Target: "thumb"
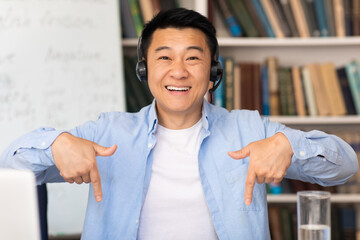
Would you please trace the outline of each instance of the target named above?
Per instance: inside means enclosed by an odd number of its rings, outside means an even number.
[[[242,159],[248,157],[250,154],[250,148],[247,146],[245,146],[245,147],[237,151],[230,151],[229,150],[228,155],[234,159]]]
[[[114,145],[110,147],[106,147],[99,145],[95,143],[94,146],[94,151],[95,149],[96,156],[110,156],[114,154],[117,148],[117,145]]]

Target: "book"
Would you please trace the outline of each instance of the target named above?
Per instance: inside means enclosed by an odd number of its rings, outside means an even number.
[[[293,13],[290,5],[289,0],[278,0],[276,1],[280,1],[281,6],[283,10],[285,17],[290,29],[292,37],[298,37],[299,35],[299,34],[295,21]]]
[[[315,0],[315,5],[316,17],[320,33],[320,36],[324,37],[328,37],[329,36],[329,32],[327,20],[326,10],[324,0]],[[337,0],[333,0],[335,1]]]
[[[306,66],[305,65],[302,69],[303,83],[305,95],[305,99],[308,107],[308,114],[311,116],[316,116],[317,114],[317,109],[314,92],[311,81],[310,77],[310,73],[308,67]]]
[[[262,115],[262,101],[261,99],[262,95],[261,88],[262,90],[261,81],[261,68],[259,63],[254,63],[252,67],[252,71],[253,87],[253,100],[254,110],[258,110],[260,115],[261,113]]]
[[[352,15],[353,31],[353,35],[355,36],[359,36],[360,34],[360,1],[355,1],[353,2]]]
[[[255,26],[255,25],[248,12],[243,1],[244,0],[227,0],[231,10],[232,10],[233,15],[235,16],[237,20],[240,24],[244,32],[247,37],[259,37],[259,33]]]
[[[319,37],[320,35],[320,33],[316,17],[315,10],[315,5],[314,0],[301,0],[301,3],[303,7],[306,21],[309,28],[309,32],[311,36],[315,37]]]
[[[282,31],[286,37],[291,37],[292,35],[291,31],[286,18],[283,10],[279,0],[271,0],[271,4],[272,4],[276,15],[279,21],[280,26],[282,30]]]
[[[305,102],[304,97],[304,92],[301,80],[301,76],[299,67],[295,66],[293,66],[292,69],[292,77],[294,89],[294,93],[296,106],[297,115],[300,116],[305,116],[306,114]]]
[[[282,238],[284,239],[288,239],[288,240],[292,239],[293,234],[292,223],[291,214],[289,208],[286,207],[282,207],[280,210],[281,227],[282,231]]]
[[[353,31],[352,24],[353,24],[352,13],[353,1],[351,0],[343,0],[344,11],[344,15],[345,31],[345,35],[347,36],[351,36],[353,35]]]
[[[302,7],[300,0],[290,0],[290,4],[292,11],[293,12],[296,25],[299,32],[300,37],[305,38],[309,37],[310,36],[309,31],[305,17],[303,8]]]
[[[234,104],[234,109],[241,109],[241,72],[240,67],[238,64],[234,64]]]
[[[240,66],[241,84],[241,109],[247,109],[254,110],[254,103],[253,99],[254,91],[254,82],[252,78],[253,64],[254,63],[246,62],[239,62],[238,65]]]
[[[266,59],[266,64],[268,71],[269,92],[270,98],[270,115],[271,115],[275,116],[280,114],[280,106],[279,91],[278,68],[278,61],[276,57],[270,57]]]
[[[143,22],[145,24],[151,20],[153,18],[154,14],[154,9],[152,1],[148,0],[139,0],[139,3],[142,16]]]
[[[253,5],[254,9],[260,20],[266,32],[267,36],[272,38],[276,37],[274,32],[271,26],[267,16],[264,10],[260,1],[261,0],[251,0],[251,2]]]
[[[279,84],[279,90],[280,108],[280,115],[289,115],[288,108],[289,108],[288,103],[287,86],[288,88],[287,75],[287,68],[280,67],[278,70]]]
[[[327,0],[323,3],[325,3],[325,9],[327,22],[328,24],[329,36],[336,36],[335,20],[334,15],[334,5],[333,0]]]
[[[282,232],[280,212],[280,207],[271,205],[268,207],[269,223],[270,231],[272,240],[282,240]]]
[[[137,34],[135,30],[135,26],[134,22],[130,9],[130,5],[128,0],[124,0],[126,1],[120,1],[121,21],[123,34],[124,38],[136,38],[137,36]]]
[[[345,105],[347,114],[354,115],[356,114],[356,111],[352,96],[348,80],[346,72],[345,67],[341,67],[336,70],[337,72],[338,79]]]
[[[269,20],[271,26],[277,38],[283,38],[286,36],[281,28],[279,20],[275,13],[275,11],[272,5],[269,1],[270,0],[261,0],[264,10]]]
[[[323,88],[327,96],[330,108],[330,112],[332,116],[345,115],[346,113],[346,109],[343,97],[341,91],[341,90],[337,76],[335,67],[333,63],[329,62],[330,63],[325,63],[320,65],[320,69],[323,81],[324,81]]]
[[[233,86],[234,80],[233,76],[234,64],[234,60],[230,58],[226,58],[225,61],[225,89],[225,97],[226,95],[225,105],[228,111],[230,112],[234,107],[233,103],[234,101],[234,84]]]
[[[226,25],[229,32],[233,37],[239,37],[243,35],[242,30],[234,15],[232,13],[228,5],[227,4],[226,0],[217,0],[215,1],[219,10],[223,20]]]
[[[139,36],[140,38],[143,27],[143,21],[141,16],[139,4],[137,0],[128,0],[129,2],[131,14],[134,22],[135,27],[135,31],[138,38]],[[125,23],[126,25],[126,22]]]
[[[268,68],[267,66],[263,66],[261,73],[261,79],[262,89],[261,87],[262,93],[262,114],[265,116],[269,116],[270,114],[270,100],[269,85],[268,72]]]
[[[354,103],[357,114],[360,115],[360,68],[357,62],[355,61],[353,61],[345,65],[345,67],[347,76],[349,83],[351,94],[353,98]]]
[[[344,240],[354,240],[356,237],[356,215],[355,208],[351,207],[342,207],[339,209],[340,215],[340,225],[341,239]]]
[[[335,20],[336,36],[339,37],[344,37],[346,36],[345,29],[345,23],[344,8],[343,1],[341,0],[333,0],[334,2],[334,16]]]
[[[263,37],[268,37],[264,27],[262,24],[260,19],[255,10],[254,6],[252,4],[251,0],[244,0],[245,6],[249,13],[249,14],[252,19],[254,23],[256,28],[258,31],[260,35],[258,36]]]
[[[286,67],[283,67],[279,68],[279,82],[280,102],[280,110],[281,108],[280,114],[283,115],[294,115],[296,114],[295,103],[291,73],[290,68]]]
[[[328,103],[328,99],[325,91],[324,90],[324,85],[322,77],[320,70],[320,65],[316,63],[311,63],[313,64],[307,64],[307,68],[308,68],[313,89],[315,94],[315,98],[318,114],[320,116],[326,116],[330,114],[330,107]]]

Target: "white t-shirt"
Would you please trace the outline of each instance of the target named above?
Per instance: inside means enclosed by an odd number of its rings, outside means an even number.
[[[218,239],[213,226],[205,198],[200,180],[198,165],[198,155],[200,144],[200,133],[202,126],[201,120],[196,124],[188,129],[174,130],[165,128],[159,125],[156,132],[157,143],[154,148],[151,180],[144,204],[141,213],[138,234],[138,240],[160,240],[165,239],[178,240],[197,240],[201,239],[212,240]]]

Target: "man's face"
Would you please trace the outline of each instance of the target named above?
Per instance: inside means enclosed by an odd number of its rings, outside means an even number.
[[[177,29],[175,28],[157,29],[153,34],[152,41],[149,47],[147,55],[148,79],[149,86],[152,93],[156,100],[158,113],[163,118],[170,115],[194,116],[198,117],[201,116],[201,109],[204,96],[210,85],[210,75],[211,57],[210,50],[207,44],[205,35],[202,31],[191,28]]]

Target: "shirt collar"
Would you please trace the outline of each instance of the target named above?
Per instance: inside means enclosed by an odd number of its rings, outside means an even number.
[[[148,118],[148,127],[149,125],[148,134],[149,134],[156,131],[158,123],[158,120],[156,110],[156,100],[154,99],[150,107]],[[210,104],[204,97],[202,111],[202,115],[201,119],[202,119],[203,128],[206,130],[208,130],[209,123],[208,122],[208,116],[210,112]]]
[[[156,110],[156,106],[155,99],[154,99],[150,107],[149,113],[148,116],[148,127],[149,125],[148,134],[149,134],[155,131],[156,131],[157,126],[158,122]]]

